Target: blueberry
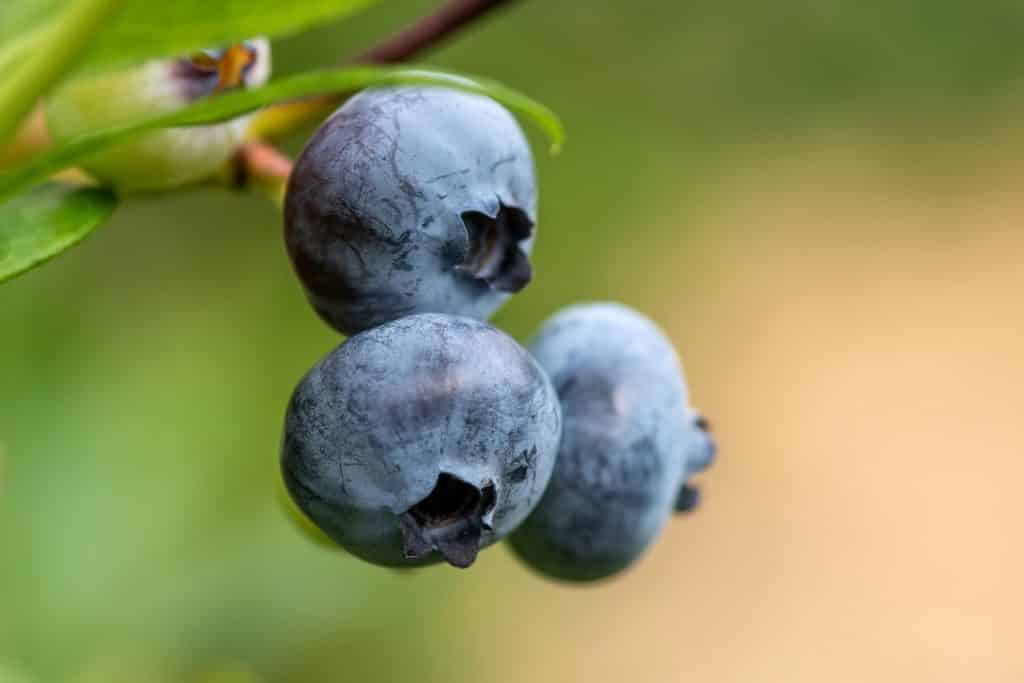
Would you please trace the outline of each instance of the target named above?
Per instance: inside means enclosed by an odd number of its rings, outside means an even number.
[[[539,500],[553,470],[562,422],[557,396],[547,376],[529,354],[507,335],[476,319],[421,313],[354,335],[318,363],[298,384],[287,411],[281,457],[284,480],[297,505],[331,538],[365,561],[388,566],[415,566],[443,559],[457,567],[470,566],[480,549],[504,537],[519,525]]]
[[[529,348],[550,376],[562,403],[563,435],[554,475],[540,503],[509,541],[523,561],[545,575],[569,581],[589,581],[611,576],[633,563],[652,543],[674,510],[686,511],[697,505],[699,494],[686,478],[709,464],[715,448],[703,419],[692,410],[681,366],[671,343],[649,319],[619,304],[590,304],[568,307],[545,323]]]
[[[285,240],[291,260],[312,305],[325,321],[348,335],[409,314],[433,312],[487,319],[511,294],[522,289],[532,277],[529,255],[533,242],[537,203],[533,161],[527,140],[511,113],[489,98],[448,89],[427,87],[397,87],[364,91],[349,100],[316,132],[294,165],[285,200]]]

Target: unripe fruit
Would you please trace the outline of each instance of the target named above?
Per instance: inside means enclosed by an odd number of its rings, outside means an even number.
[[[120,125],[136,118],[173,111],[199,99],[228,89],[258,87],[267,81],[270,71],[270,45],[265,39],[257,39],[222,50],[205,51],[187,58],[154,60],[132,68],[72,78],[47,97],[45,109],[50,133],[58,143],[98,129]],[[149,133],[91,156],[80,165],[92,175],[122,193],[162,191],[209,179],[221,170],[244,141],[250,117],[243,116],[221,124],[160,130]]]
[[[549,375],[559,394],[563,417],[563,435],[554,474],[540,503],[509,541],[523,561],[545,575],[569,581],[588,581],[608,577],[628,567],[651,545],[674,510],[691,510],[698,498],[696,489],[686,483],[688,476],[708,466],[715,451],[702,419],[691,409],[682,369],[672,345],[652,322],[632,309],[616,304],[591,304],[568,307],[545,322],[529,349]]]
[[[536,183],[530,147],[514,117],[496,102],[482,96],[437,87],[398,87],[367,90],[350,99],[316,132],[296,162],[287,191],[285,209],[285,241],[295,269],[315,310],[332,326],[348,335],[409,314],[434,312],[487,319],[510,294],[523,288],[531,278],[530,254],[537,215]]]
[[[281,458],[282,472],[289,492],[303,512],[338,544],[371,563],[400,567],[417,566],[443,559],[457,567],[469,567],[480,550],[514,530],[539,500],[551,474],[560,436],[560,415],[557,397],[546,375],[527,352],[504,333],[473,319],[431,314],[406,317],[353,336],[317,364],[296,387],[287,412]]]

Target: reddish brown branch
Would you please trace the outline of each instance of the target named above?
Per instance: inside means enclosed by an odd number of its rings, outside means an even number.
[[[352,62],[366,64],[392,64],[404,61],[443,42],[464,26],[478,19],[492,10],[511,4],[515,0],[450,0],[432,13],[423,17],[354,58]]]

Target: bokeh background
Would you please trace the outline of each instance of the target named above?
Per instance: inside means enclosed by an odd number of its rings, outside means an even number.
[[[584,588],[552,584],[527,571],[502,547],[489,550],[467,573],[442,567],[405,575],[375,568],[307,542],[283,519],[274,497],[279,430],[288,395],[301,374],[339,340],[308,309],[282,250],[280,216],[260,198],[212,190],[128,204],[113,221],[67,256],[0,289],[0,676],[2,683],[282,683],[316,681],[1022,681],[1024,423],[1020,417],[1024,369],[1024,237],[1019,224],[1024,212],[1024,4],[1008,0],[735,0],[547,2],[533,0],[475,28],[427,59],[428,63],[496,77],[545,101],[564,117],[571,136],[560,158],[538,153],[543,205],[534,284],[504,308],[496,322],[522,340],[556,308],[577,300],[618,299],[644,310],[665,326],[683,355],[697,404],[714,420],[722,457],[702,479],[706,501],[697,515],[675,520],[643,562],[612,582]],[[335,61],[430,7],[429,0],[392,0],[350,21],[282,42],[276,52],[279,74]]]

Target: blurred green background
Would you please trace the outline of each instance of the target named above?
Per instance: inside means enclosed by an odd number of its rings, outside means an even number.
[[[576,300],[619,299],[650,313],[668,330],[684,357],[696,402],[713,420],[721,445],[720,462],[704,477],[705,503],[697,515],[676,520],[640,565],[612,582],[583,589],[551,584],[526,571],[500,546],[465,573],[444,567],[404,574],[375,568],[304,541],[280,514],[274,495],[281,422],[288,395],[301,374],[338,340],[308,309],[282,249],[280,217],[260,198],[212,190],[132,203],[79,248],[0,290],[0,681],[268,683],[310,681],[1015,681],[1024,679],[1020,647],[1024,520],[1017,483],[1024,474],[1022,268],[1024,57],[1024,5],[1006,0],[816,0],[569,3],[532,0],[470,30],[425,62],[498,78],[539,98],[564,116],[570,137],[560,158],[538,152],[543,204],[534,284],[505,307],[496,322],[523,340],[554,309]],[[432,2],[392,0],[351,20],[276,45],[277,74],[334,62],[432,6]]]

